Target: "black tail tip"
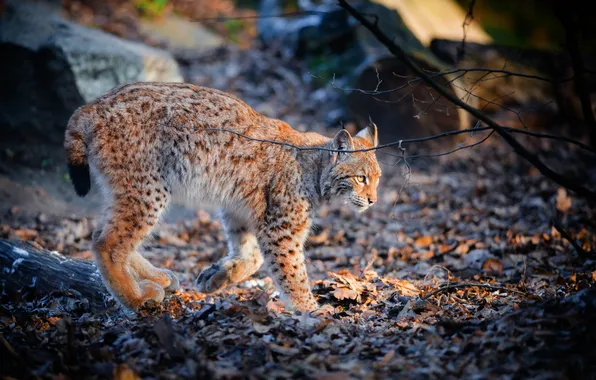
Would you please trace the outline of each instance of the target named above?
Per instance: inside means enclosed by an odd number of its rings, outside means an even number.
[[[88,165],[72,164],[68,164],[69,175],[72,183],[74,187],[76,194],[81,197],[85,196],[90,190],[91,185],[90,174]]]

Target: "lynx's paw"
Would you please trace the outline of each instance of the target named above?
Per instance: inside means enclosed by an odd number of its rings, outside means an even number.
[[[133,299],[130,295],[118,294],[112,291],[112,293],[123,305],[127,310],[136,311],[148,302],[154,302],[157,304],[161,304],[165,296],[165,292],[162,286],[155,282],[148,280],[141,280],[138,284],[140,292]]]
[[[179,289],[180,285],[178,277],[171,271],[167,269],[161,269],[165,274],[168,278],[168,283],[166,286],[164,283],[164,288],[166,291],[173,292]]]
[[[285,310],[293,312],[293,311],[308,312],[313,312],[320,309],[319,305],[312,294],[308,293],[304,294],[293,293],[286,296],[281,295],[282,301],[285,301]]]
[[[218,263],[216,263],[203,270],[200,274],[197,279],[197,287],[199,292],[204,293],[212,293],[224,288],[230,283],[229,273],[225,268],[225,266],[223,266]]]
[[[145,302],[152,300],[159,304],[162,302],[165,296],[165,292],[162,286],[152,281],[148,280],[143,280],[139,282],[142,294],[142,297]]]
[[[239,259],[225,259],[203,270],[197,279],[197,286],[200,293],[212,293],[222,289],[229,285],[242,281],[254,273],[257,267],[253,266],[251,260]]]

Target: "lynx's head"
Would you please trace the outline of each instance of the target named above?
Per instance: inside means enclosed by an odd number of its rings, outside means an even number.
[[[377,188],[381,174],[381,170],[378,164],[374,150],[363,152],[341,152],[372,148],[378,146],[377,127],[372,123],[352,137],[347,130],[342,130],[337,133],[330,143],[329,147],[341,151],[331,153],[321,177],[321,187],[324,198],[329,199],[333,197],[339,197],[358,211],[362,212],[374,204],[377,200]]]

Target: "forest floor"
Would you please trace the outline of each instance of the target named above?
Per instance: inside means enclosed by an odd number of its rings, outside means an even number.
[[[250,280],[209,297],[195,291],[194,282],[201,269],[227,253],[221,224],[204,210],[180,219],[169,217],[157,229],[154,240],[146,244],[145,255],[154,263],[177,272],[183,289],[167,297],[163,305],[145,308],[138,316],[125,315],[112,300],[107,301],[105,313],[92,313],[86,303],[61,293],[39,299],[10,299],[4,293],[0,310],[0,345],[2,374],[16,378],[285,378],[292,377],[325,379],[402,377],[411,378],[584,378],[596,375],[596,294],[596,259],[581,256],[553,225],[553,219],[581,245],[584,256],[596,248],[595,209],[578,198],[573,198],[522,161],[496,140],[440,158],[410,160],[411,175],[404,174],[405,165],[392,166],[381,153],[379,157],[384,163],[378,204],[360,215],[334,203],[320,207],[308,245],[307,264],[318,302],[335,307],[332,315],[318,318],[286,312],[263,269]],[[68,256],[92,259],[90,237],[96,217],[26,216],[13,206],[1,217],[0,238],[21,239]]]

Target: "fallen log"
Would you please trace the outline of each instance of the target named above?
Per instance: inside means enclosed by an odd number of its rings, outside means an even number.
[[[95,265],[91,260],[69,258],[58,253],[37,248],[24,241],[0,239],[0,293],[3,300],[13,300],[25,297],[29,300],[40,299],[60,293],[66,294],[79,300],[88,300],[89,308],[93,311],[106,310],[109,294]]]

